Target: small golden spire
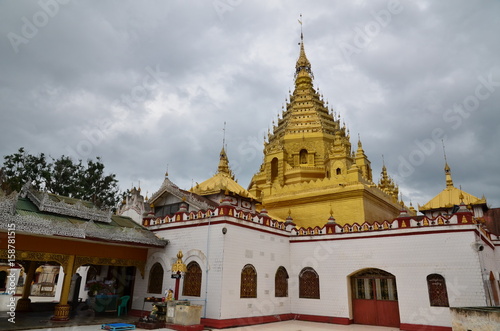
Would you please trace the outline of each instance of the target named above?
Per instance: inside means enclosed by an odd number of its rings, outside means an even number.
[[[452,178],[451,173],[451,169],[448,164],[445,150],[444,140],[442,139],[443,150],[445,163],[445,169],[444,167],[446,182],[446,186],[447,188],[452,187],[454,187]]]
[[[286,218],[285,223],[288,224],[293,223],[293,219],[291,215],[291,209],[289,209],[288,213],[288,217]]]
[[[232,177],[232,173],[229,167],[229,164],[227,156],[225,151],[224,146],[223,146],[220,153],[220,159],[217,173],[221,173],[229,175],[231,177]]]
[[[328,219],[327,223],[330,224],[336,224],[336,221],[334,217],[333,216],[333,212],[331,204],[330,205],[330,217]]]
[[[300,15],[299,24],[300,22],[301,28],[301,40],[299,44],[300,46],[300,52],[299,57],[296,64],[296,71],[295,75],[297,79],[299,74],[300,73],[304,71],[305,71],[310,78],[314,78],[313,77],[311,69],[311,64],[307,58],[305,53],[303,37],[302,26],[302,15]]]

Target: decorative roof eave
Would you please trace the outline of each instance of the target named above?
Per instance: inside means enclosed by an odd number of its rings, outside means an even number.
[[[201,183],[191,188],[190,191],[196,194],[202,195],[202,196],[215,194],[226,191],[233,193],[242,197],[248,198],[256,200],[254,196],[240,185],[237,182],[227,175],[223,173],[217,173],[212,177]]]
[[[92,220],[107,223],[111,223],[112,210],[100,210],[96,208],[90,208],[83,205],[80,201],[75,204],[69,204],[63,201],[56,202],[51,200],[47,192],[40,192],[35,190],[28,186],[23,188],[21,195],[25,196],[35,204],[37,208],[41,211],[62,215],[76,217],[88,220]]]
[[[159,190],[154,193],[148,201],[149,204],[154,204],[156,200],[160,197],[166,192],[171,194],[179,199],[185,198],[188,203],[198,208],[205,210],[214,207],[205,202],[198,199],[191,194],[187,194],[184,192],[171,181],[166,177]]]
[[[78,225],[41,218],[31,215],[8,215],[0,214],[2,221],[0,224],[0,230],[8,230],[7,224],[15,224],[16,233],[22,233],[46,236],[56,236],[80,239],[85,239],[89,240],[92,238],[121,243],[131,243],[148,245],[158,247],[163,247],[167,245],[168,241],[159,238],[148,230],[144,229],[124,228],[114,227],[110,229],[105,229],[97,227],[92,220],[82,225]]]
[[[438,194],[433,198],[425,204],[421,206],[419,204],[419,211],[424,211],[444,209],[448,209],[460,204],[463,199],[466,205],[481,205],[486,204],[486,199],[480,199],[460,189],[453,186],[445,188]]]
[[[22,233],[46,236],[57,236],[70,238],[91,240],[91,238],[122,243],[131,243],[148,245],[158,247],[164,247],[169,242],[159,238],[156,235],[145,228],[141,227],[132,228],[105,226],[99,226],[92,220],[78,225],[73,223],[39,217],[32,215],[20,215],[15,212],[18,198],[18,194],[16,193],[8,196],[0,198],[0,230],[9,230],[8,225],[14,223],[16,233]]]

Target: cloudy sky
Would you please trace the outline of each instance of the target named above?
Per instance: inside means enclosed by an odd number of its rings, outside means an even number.
[[[315,76],[315,85],[350,129],[353,145],[360,135],[366,153],[372,162],[374,178],[378,181],[383,158],[390,174],[400,186],[405,201],[416,205],[425,203],[445,187],[443,141],[455,185],[478,197],[485,195],[491,207],[500,207],[500,40],[499,1],[425,1],[411,2],[383,1],[259,1],[237,0],[149,1],[106,1],[54,0],[25,1],[1,0],[0,5],[0,156],[12,154],[22,147],[32,154],[46,153],[56,158],[65,155],[84,160],[101,156],[108,172],[115,173],[123,190],[138,185],[150,196],[159,188],[168,166],[169,178],[186,190],[194,182],[201,182],[214,174],[222,144],[224,122],[228,156],[239,183],[246,187],[261,163],[264,136],[281,110],[289,91],[294,86],[293,75],[300,37],[298,18],[302,13],[305,48]]]

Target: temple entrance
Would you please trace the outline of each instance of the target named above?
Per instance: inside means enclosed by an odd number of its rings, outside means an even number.
[[[396,283],[395,276],[385,271],[378,269],[365,269],[351,276],[352,300],[353,315],[354,323],[359,324],[383,326],[396,327],[400,327],[400,321]]]

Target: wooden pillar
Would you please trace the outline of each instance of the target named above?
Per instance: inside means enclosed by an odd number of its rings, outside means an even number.
[[[69,320],[69,315],[71,306],[67,304],[68,302],[68,298],[70,290],[71,282],[72,277],[74,272],[74,268],[75,256],[70,254],[68,261],[63,267],[64,273],[64,277],[61,294],[59,302],[55,307],[54,315],[50,320],[57,321],[65,321]]]
[[[31,284],[33,280],[36,270],[37,266],[37,262],[33,261],[28,261],[27,266],[26,275],[26,279],[23,287],[23,291],[22,296],[17,302],[16,311],[20,312],[25,311],[30,311],[30,306],[31,301],[29,298],[31,290]]]

